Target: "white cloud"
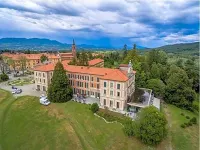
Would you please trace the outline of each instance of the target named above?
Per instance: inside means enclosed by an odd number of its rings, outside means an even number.
[[[196,34],[184,35],[181,33],[174,33],[170,34],[163,38],[164,41],[168,44],[180,43],[191,42],[198,42],[199,40],[199,35],[197,32]]]
[[[55,33],[60,35],[64,31],[75,36],[79,35],[89,37],[94,37],[96,31],[99,34],[110,37],[126,38],[130,38],[130,40],[137,40],[141,43],[149,43],[149,41],[153,40],[162,41],[161,43],[169,43],[175,41],[194,41],[198,35],[184,35],[184,33],[179,33],[180,31],[185,30],[180,26],[179,32],[177,30],[171,31],[170,26],[177,25],[180,23],[191,24],[197,22],[199,18],[198,1],[196,0],[122,0],[50,0],[28,0],[30,1],[24,0],[19,1],[17,0],[0,0],[0,30],[17,31],[28,31],[49,34]],[[168,25],[168,28],[162,28],[162,25]],[[161,40],[158,37],[163,37],[163,33],[165,37]],[[178,39],[179,35],[181,39]]]

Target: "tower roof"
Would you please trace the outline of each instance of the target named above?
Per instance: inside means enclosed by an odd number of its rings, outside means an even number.
[[[75,42],[73,38],[73,45],[75,45]]]

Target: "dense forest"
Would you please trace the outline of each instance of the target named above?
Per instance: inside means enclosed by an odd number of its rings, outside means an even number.
[[[179,107],[193,111],[198,111],[199,107],[198,108],[198,103],[193,103],[198,100],[197,96],[199,91],[199,74],[198,57],[185,55],[173,54],[173,56],[165,51],[161,50],[154,49],[141,54],[134,45],[132,50],[127,51],[126,44],[121,52],[111,52],[105,55],[104,59],[105,67],[114,68],[118,68],[119,64],[123,63],[127,64],[131,59],[133,65],[133,69],[136,70],[136,86],[140,88],[148,88],[153,89],[155,96],[163,99],[167,102],[175,105]]]

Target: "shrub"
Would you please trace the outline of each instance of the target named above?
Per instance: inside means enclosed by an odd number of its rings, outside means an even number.
[[[188,116],[186,116],[186,119],[190,119],[190,117]]]
[[[128,136],[133,136],[135,132],[136,126],[135,122],[131,120],[127,121],[124,125],[124,129],[123,127],[124,133]]]
[[[193,103],[192,106],[192,110],[195,111],[199,112],[199,105],[195,103]]]
[[[190,122],[193,124],[197,124],[197,118],[196,117],[192,117],[194,118],[190,119]]]
[[[4,73],[0,75],[0,80],[5,81],[7,81],[9,78],[7,74]]]
[[[143,108],[138,114],[138,116],[136,120],[135,121],[136,125],[136,129],[135,133],[138,138],[144,143],[150,145],[156,145],[160,143],[163,140],[167,133],[167,127],[166,129],[167,121],[164,114],[159,111],[158,109],[153,106],[151,106],[149,107]]]
[[[188,126],[192,126],[192,123],[190,122],[188,122]]]
[[[182,116],[184,116],[184,113],[181,113]]]
[[[91,108],[90,108],[93,113],[96,113],[99,109],[99,107],[97,103],[93,103],[91,106]]]
[[[186,127],[185,124],[181,124],[181,127],[184,128]]]

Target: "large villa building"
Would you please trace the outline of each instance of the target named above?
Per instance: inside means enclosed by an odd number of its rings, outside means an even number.
[[[88,97],[93,97],[99,99],[100,105],[105,106],[109,108],[113,108],[121,110],[124,110],[127,104],[127,99],[131,96],[135,89],[135,74],[136,72],[132,70],[132,66],[131,62],[125,67],[117,69],[104,68],[87,66],[78,66],[68,65],[67,61],[62,61],[62,63],[69,79],[70,85],[72,86],[74,95],[79,94],[84,95]],[[35,88],[41,91],[46,91],[51,81],[55,64],[51,63],[34,68],[34,72]]]

